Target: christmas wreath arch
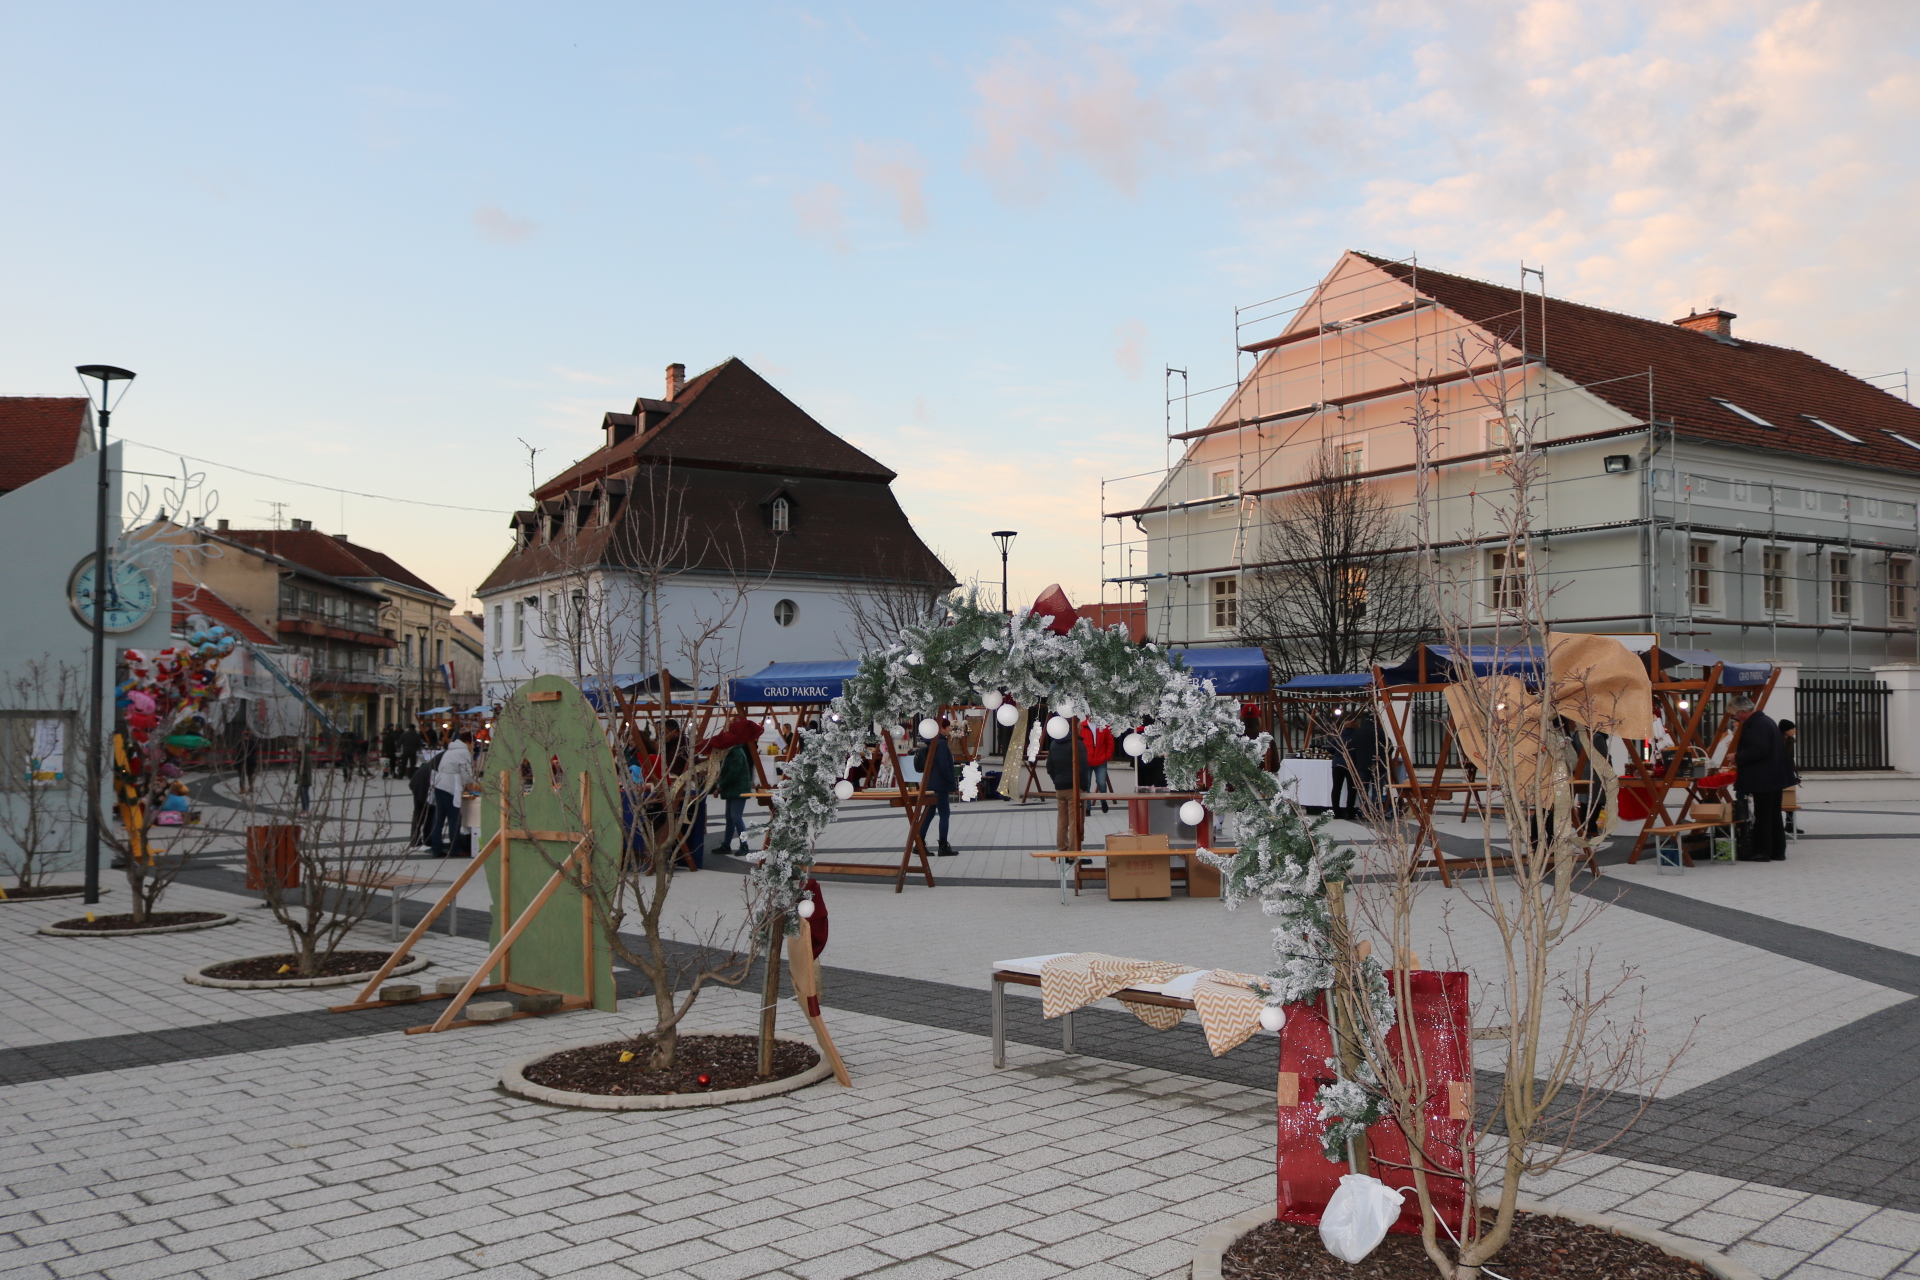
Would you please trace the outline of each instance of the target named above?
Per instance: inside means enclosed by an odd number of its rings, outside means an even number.
[[[1222,895],[1228,910],[1253,897],[1275,921],[1276,963],[1260,993],[1272,1004],[1313,1001],[1334,982],[1327,884],[1347,877],[1355,854],[1339,848],[1285,796],[1277,778],[1263,768],[1268,738],[1246,739],[1237,713],[1161,648],[1130,643],[1122,629],[1100,630],[1081,619],[1062,634],[1046,616],[1024,611],[1011,618],[969,600],[954,605],[946,619],[908,628],[892,648],[868,654],[788,769],[777,790],[768,844],[753,868],[764,915],[795,921],[793,910],[809,874],[815,843],[836,815],[837,789],[876,727],[916,722],[940,705],[977,704],[993,690],[1027,706],[1044,697],[1054,708],[1123,730],[1150,714],[1142,758],[1165,757],[1169,782],[1186,790],[1207,776],[1206,806],[1231,817],[1239,848],[1231,858],[1201,853],[1223,871]],[[1377,1093],[1363,1080],[1338,1079],[1318,1093],[1330,1151],[1341,1150],[1352,1127],[1363,1127],[1383,1114]],[[1375,1014],[1391,1024],[1394,1009],[1378,961],[1361,961]]]

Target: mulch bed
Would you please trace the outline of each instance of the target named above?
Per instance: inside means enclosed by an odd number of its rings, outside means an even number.
[[[151,912],[144,922],[137,922],[131,913],[101,916],[89,921],[83,917],[59,922],[53,927],[72,931],[107,933],[216,921],[224,918],[225,913],[204,911]]]
[[[523,1075],[530,1082],[558,1090],[606,1096],[627,1096],[717,1092],[782,1079],[807,1071],[820,1062],[820,1054],[809,1046],[784,1040],[775,1041],[772,1076],[757,1076],[759,1038],[747,1035],[693,1035],[679,1038],[675,1067],[664,1071],[647,1070],[649,1050],[642,1042],[618,1042],[564,1051],[524,1070]],[[634,1053],[632,1062],[618,1061],[623,1050]]]
[[[1709,1280],[1711,1273],[1698,1264],[1666,1254],[1652,1244],[1619,1236],[1595,1227],[1545,1215],[1517,1213],[1512,1236],[1487,1265],[1509,1280]],[[1332,1256],[1321,1242],[1317,1226],[1273,1221],[1243,1236],[1223,1256],[1221,1270],[1224,1280],[1437,1280],[1438,1273],[1417,1236],[1389,1235],[1362,1263],[1350,1265]]]
[[[4,890],[7,901],[19,901],[70,896],[84,892],[84,887],[79,885],[42,885],[25,888],[6,886]]]
[[[200,971],[203,977],[230,980],[261,980],[347,976],[377,972],[390,957],[391,951],[337,951],[311,974],[299,974],[297,956],[289,953],[224,962],[205,967]],[[291,966],[283,974],[281,966]]]

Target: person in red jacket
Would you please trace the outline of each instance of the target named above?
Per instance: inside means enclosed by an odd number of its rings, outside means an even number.
[[[1108,766],[1116,750],[1114,737],[1109,728],[1103,725],[1096,728],[1089,723],[1083,721],[1080,732],[1087,763],[1096,791],[1110,793],[1114,790],[1109,777]],[[1100,806],[1103,813],[1109,812],[1109,803],[1102,799]],[[1091,814],[1091,801],[1087,805],[1087,812]]]

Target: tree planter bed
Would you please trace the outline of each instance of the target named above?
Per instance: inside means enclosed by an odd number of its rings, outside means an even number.
[[[1755,1272],[1704,1245],[1602,1215],[1520,1199],[1513,1237],[1486,1266],[1510,1280],[1757,1280]],[[1389,1235],[1362,1263],[1350,1266],[1326,1252],[1315,1226],[1277,1222],[1270,1210],[1246,1215],[1216,1226],[1203,1237],[1193,1259],[1192,1280],[1439,1280],[1418,1237]]]
[[[777,1037],[773,1080],[755,1079],[759,1039],[754,1035],[691,1033],[680,1036],[677,1066],[668,1078],[645,1079],[643,1051],[628,1041],[596,1042],[541,1054],[513,1064],[501,1075],[501,1087],[518,1096],[562,1106],[607,1110],[649,1110],[711,1106],[750,1101],[792,1092],[829,1077],[833,1070],[811,1043],[787,1037]],[[632,1064],[618,1063],[620,1052],[631,1049],[637,1054]],[[697,1082],[702,1073],[710,1078],[705,1086]]]
[[[82,917],[43,926],[37,932],[47,935],[66,937],[121,937],[180,932],[214,928],[238,922],[240,916],[230,913],[203,911],[155,912],[149,916],[149,923],[142,927],[132,927],[132,916],[127,914],[99,917],[90,923]]]
[[[12,887],[6,888],[6,897],[0,900],[0,906],[14,903],[37,902],[81,897],[86,893],[83,885],[51,885],[47,886],[36,886],[24,889]]]
[[[386,951],[335,952],[327,971],[315,977],[279,976],[276,972],[280,965],[294,963],[296,959],[291,953],[277,953],[209,964],[185,974],[185,981],[193,985],[232,989],[315,988],[346,985],[371,979],[392,954]],[[411,974],[427,967],[430,962],[423,957],[412,957],[392,971],[392,976]],[[225,968],[245,973],[264,972],[267,976],[257,978],[220,976],[213,972]]]

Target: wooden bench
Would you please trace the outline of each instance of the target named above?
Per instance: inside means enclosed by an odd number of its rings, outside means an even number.
[[[400,936],[398,918],[400,905],[405,895],[400,891],[434,883],[434,878],[402,875],[396,873],[378,874],[349,872],[325,877],[326,882],[353,888],[368,888],[388,891],[391,895],[390,940],[398,941]],[[449,936],[457,936],[457,908],[449,913]]]
[[[1005,985],[1009,983],[1035,987],[1041,986],[1041,978],[1038,972],[1002,968],[996,964],[991,975],[991,1019],[993,1064],[996,1069],[1005,1067]],[[1135,988],[1124,988],[1110,997],[1136,1003],[1193,1010],[1197,1007],[1193,1000]],[[1061,1015],[1062,1033],[1062,1052],[1074,1054],[1074,1013],[1070,1011]],[[1052,856],[1067,857],[1068,853],[1058,853]]]
[[[1083,884],[1094,880],[1106,882],[1111,900],[1115,883],[1107,868],[1092,865],[1093,857],[1103,857],[1111,861],[1114,857],[1164,860],[1169,891],[1151,897],[1171,897],[1171,884],[1178,882],[1186,886],[1189,897],[1219,897],[1221,872],[1198,861],[1194,850],[1170,848],[1165,835],[1134,835],[1116,834],[1106,837],[1106,846],[1103,850],[1032,851],[1030,857],[1054,859],[1060,864],[1060,898],[1063,906],[1068,904],[1068,885],[1072,885],[1074,896],[1078,896]],[[1238,851],[1230,848],[1211,851],[1229,857]],[[1181,866],[1171,865],[1174,858],[1181,859]],[[1138,900],[1135,896],[1118,900]]]
[[[1684,848],[1684,837],[1693,832],[1726,828],[1731,838],[1733,822],[1729,819],[1682,822],[1647,828],[1643,834],[1651,837],[1657,873],[1666,874],[1666,868],[1673,867],[1678,872],[1695,864]],[[1672,842],[1675,857],[1671,862],[1666,859],[1665,851],[1668,840]]]

